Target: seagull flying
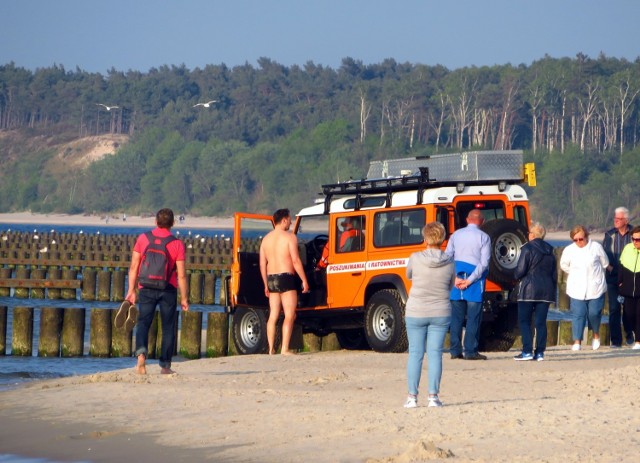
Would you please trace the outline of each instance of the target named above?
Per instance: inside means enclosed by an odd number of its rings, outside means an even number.
[[[118,106],[108,106],[104,104],[96,103],[96,105],[102,106],[108,111],[119,108]]]
[[[204,103],[198,103],[193,106],[193,107],[202,106],[206,108],[209,108],[211,104],[212,104],[219,101],[217,100],[211,100],[211,101]]]

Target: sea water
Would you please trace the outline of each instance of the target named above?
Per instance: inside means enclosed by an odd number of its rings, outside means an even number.
[[[0,454],[0,463],[59,463],[58,461],[42,458],[38,458],[24,457],[16,455],[10,454]],[[87,460],[80,460],[73,463],[91,463]]]

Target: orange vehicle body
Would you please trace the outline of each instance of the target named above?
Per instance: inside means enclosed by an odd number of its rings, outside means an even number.
[[[492,337],[504,343],[506,334],[515,326],[515,307],[512,295],[515,282],[511,276],[522,244],[526,241],[530,217],[526,191],[514,182],[502,185],[495,181],[460,184],[430,181],[424,177],[416,181],[416,188],[402,184],[382,190],[375,184],[370,192],[352,194],[337,185],[324,186],[327,197],[324,202],[302,210],[297,215],[293,231],[298,237],[300,254],[312,291],[308,294],[300,293],[296,321],[304,331],[324,335],[334,331],[344,348],[370,348],[382,352],[399,352],[407,349],[403,317],[411,282],[406,275],[406,265],[411,254],[424,249],[421,230],[427,222],[438,221],[444,225],[448,236],[466,223],[466,214],[472,209],[481,209],[485,218],[485,228],[492,238],[492,252],[489,278],[486,285],[484,308],[486,327],[485,340],[490,343]],[[233,327],[234,341],[240,353],[264,352],[263,326],[268,312],[268,304],[257,265],[258,248],[248,249],[251,237],[258,238],[272,228],[271,217],[257,214],[236,213],[235,218],[233,261],[228,287],[230,311],[240,318]],[[318,264],[324,254],[329,264],[324,267]]]

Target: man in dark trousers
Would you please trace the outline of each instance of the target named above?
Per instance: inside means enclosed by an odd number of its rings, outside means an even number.
[[[449,239],[445,253],[454,258],[456,274],[455,286],[451,291],[452,314],[450,328],[450,353],[452,359],[479,360],[486,360],[487,357],[478,352],[482,317],[482,302],[489,264],[491,243],[490,238],[480,227],[485,220],[480,209],[472,209],[466,218],[467,226],[454,232]],[[466,326],[463,344],[462,339],[462,330],[466,317]]]
[[[627,244],[631,242],[631,230],[633,226],[629,224],[629,210],[624,207],[617,207],[614,212],[614,227],[605,233],[602,244],[610,263],[606,270],[607,293],[609,305],[609,323],[611,339],[610,348],[618,348],[622,346],[622,330],[621,326],[622,310],[622,305],[619,298],[617,282],[618,276],[619,259],[623,249]],[[633,327],[629,326],[625,323],[624,329],[626,334],[626,341],[627,345],[633,345],[635,340],[634,338]]]
[[[165,245],[168,256],[167,263],[166,287],[162,289],[155,289],[144,286],[138,281],[143,257],[147,251],[150,244],[150,239],[158,241],[172,236],[170,231],[174,224],[174,215],[172,210],[164,208],[158,211],[156,215],[156,228],[151,231],[151,235],[144,233],[139,236],[134,247],[128,280],[128,292],[125,299],[132,304],[138,303],[139,311],[136,334],[136,349],[135,354],[137,358],[136,373],[141,374],[146,374],[146,359],[148,351],[148,335],[155,313],[156,306],[159,306],[162,328],[162,342],[159,363],[162,374],[171,374],[171,360],[174,352],[176,325],[177,292],[179,288],[181,299],[181,306],[183,311],[189,311],[188,294],[185,267],[185,248],[183,242],[177,239],[172,240]]]

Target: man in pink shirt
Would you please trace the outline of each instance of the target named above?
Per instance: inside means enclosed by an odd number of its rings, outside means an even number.
[[[173,238],[170,231],[174,224],[174,215],[172,210],[166,208],[158,211],[156,215],[156,228],[149,233],[144,233],[139,236],[134,247],[128,280],[128,292],[125,298],[132,304],[138,303],[139,312],[136,333],[136,349],[135,354],[137,358],[136,373],[141,374],[146,374],[146,359],[148,351],[148,338],[149,330],[154,318],[156,306],[159,306],[162,328],[162,342],[159,363],[162,374],[174,373],[171,369],[171,361],[174,349],[176,325],[177,291],[180,291],[182,311],[189,311],[188,294],[185,267],[185,248],[183,242],[177,239]],[[171,240],[166,245],[168,269],[165,289],[159,289],[145,286],[138,281],[141,265],[151,239],[158,243],[171,236]]]

